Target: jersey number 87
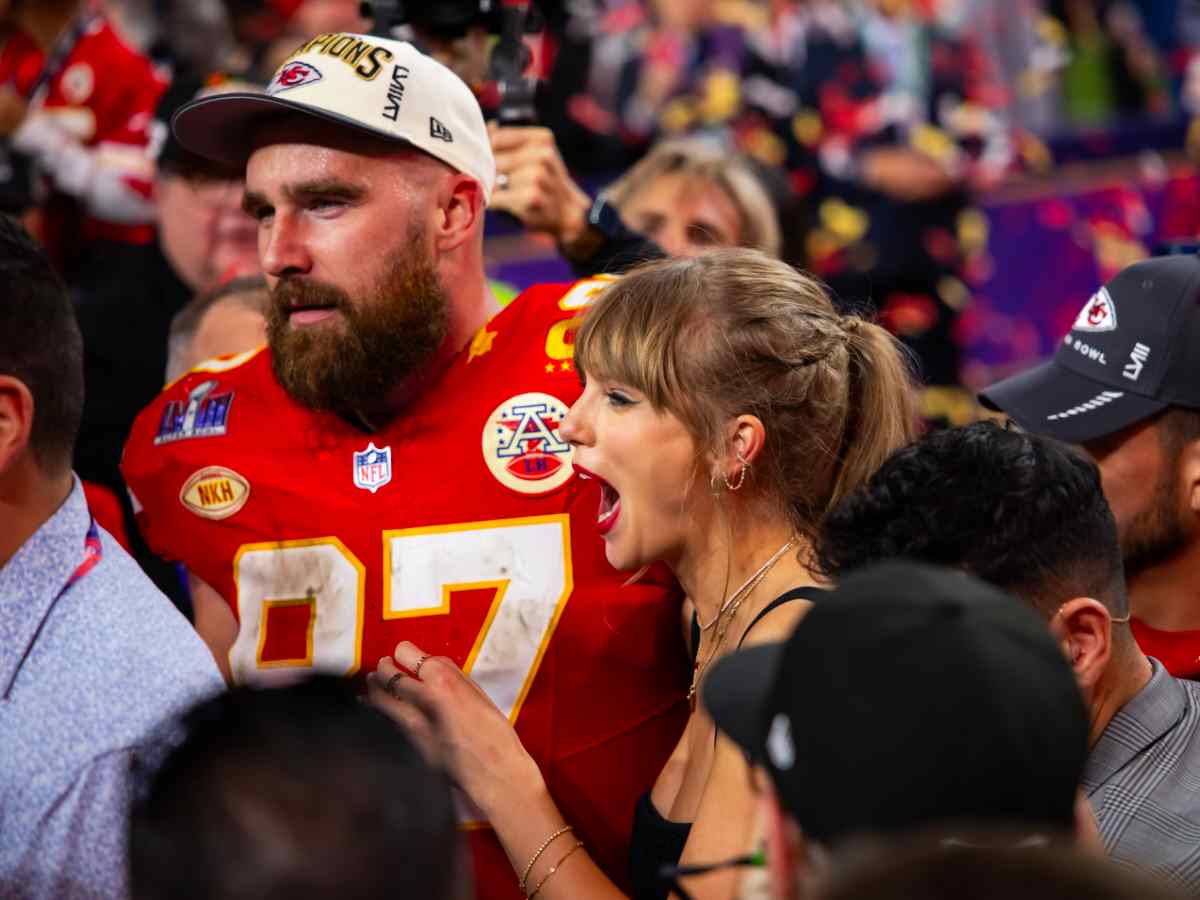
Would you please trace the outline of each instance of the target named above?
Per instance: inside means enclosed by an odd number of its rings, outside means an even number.
[[[494,598],[463,667],[510,720],[514,723],[573,587],[568,514],[383,531],[383,620],[450,614],[453,591],[494,589]],[[240,628],[229,658],[235,682],[260,681],[270,668],[307,668],[350,676],[360,670],[366,568],[336,536],[313,539],[246,544],[235,554],[234,567]],[[308,606],[306,655],[297,659],[265,661],[263,654],[271,610],[283,606]]]

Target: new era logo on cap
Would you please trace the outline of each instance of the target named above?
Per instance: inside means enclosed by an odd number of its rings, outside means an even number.
[[[1115,307],[1111,296],[1106,287],[1101,287],[1087,302],[1077,317],[1072,330],[1094,332],[1112,331],[1117,329],[1117,320]]]
[[[449,143],[453,143],[453,137],[450,131],[437,119],[431,116],[430,119],[430,137]]]
[[[320,71],[313,65],[301,62],[292,62],[281,68],[266,90],[268,94],[273,95],[283,91],[321,81],[323,77]]]

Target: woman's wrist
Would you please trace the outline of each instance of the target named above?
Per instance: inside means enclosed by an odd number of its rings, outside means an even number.
[[[522,818],[535,802],[539,809],[549,797],[549,792],[537,764],[525,751],[520,758],[505,766],[502,774],[497,772],[489,779],[490,789],[485,797],[473,798],[498,830],[504,821],[513,817]]]

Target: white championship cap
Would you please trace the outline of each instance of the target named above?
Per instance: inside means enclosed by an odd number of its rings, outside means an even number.
[[[408,43],[358,34],[330,33],[305,42],[276,72],[264,93],[234,92],[199,98],[179,108],[171,123],[177,141],[194,154],[222,163],[242,166],[252,152],[252,126],[286,112],[299,112],[414,146],[479,181],[489,202],[496,177],[494,160],[480,105],[466,84],[451,70]]]

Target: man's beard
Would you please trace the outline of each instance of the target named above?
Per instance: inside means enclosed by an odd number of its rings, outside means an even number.
[[[397,387],[425,366],[442,346],[449,329],[449,299],[429,259],[420,255],[425,244],[419,233],[409,233],[406,243],[394,251],[382,276],[368,294],[353,301],[344,291],[329,284],[298,279],[282,279],[273,290],[267,320],[267,332],[275,375],[289,395],[302,405],[315,410],[327,410],[360,418],[386,410],[389,399]],[[300,327],[288,325],[290,308],[330,306],[341,320]]]
[[[1178,509],[1176,473],[1173,466],[1165,466],[1157,480],[1148,503],[1144,509],[1133,516],[1121,530],[1120,541],[1127,579],[1166,561],[1181,551],[1189,541],[1188,530]]]

